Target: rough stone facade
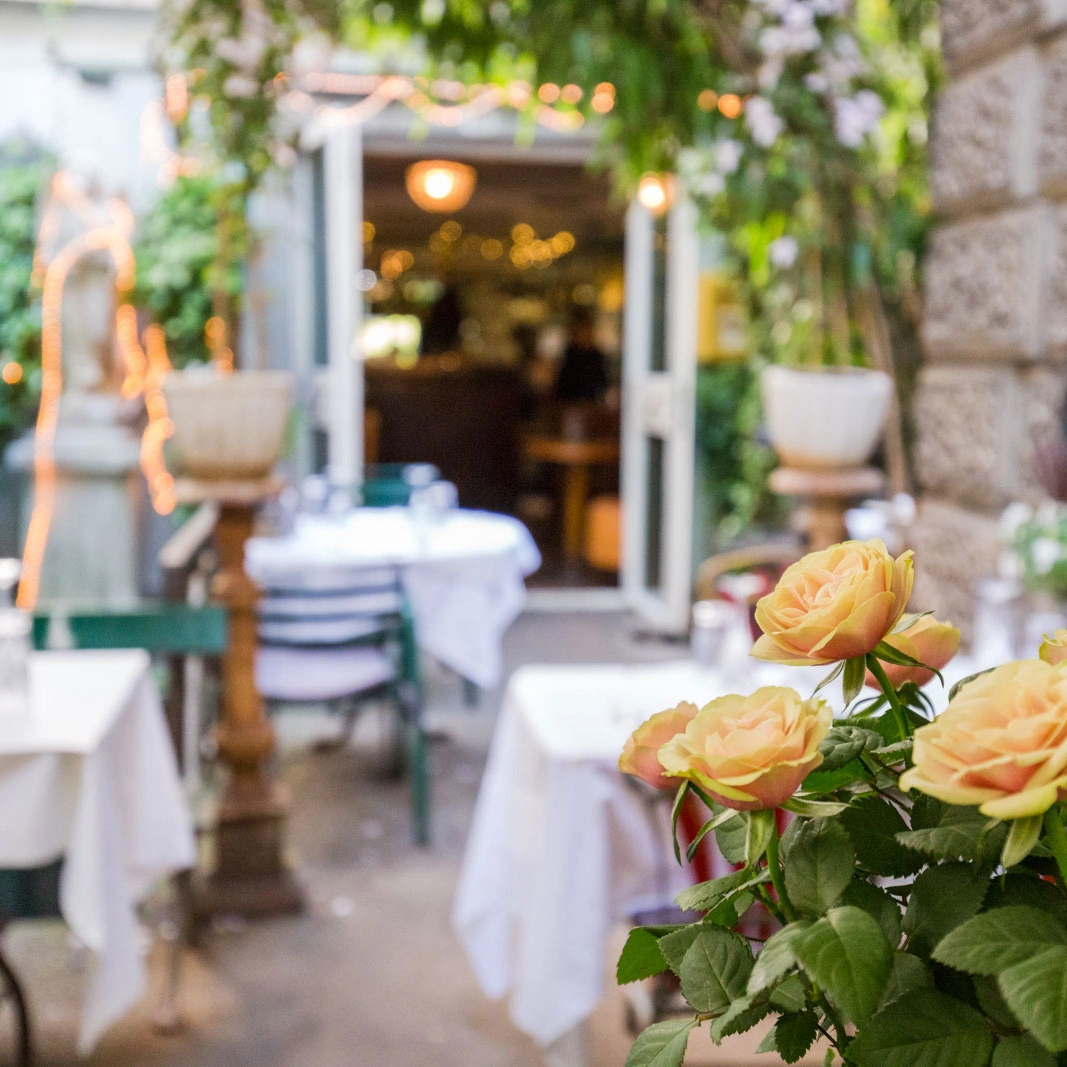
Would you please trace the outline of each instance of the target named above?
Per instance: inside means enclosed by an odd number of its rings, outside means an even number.
[[[922,493],[915,536],[918,573],[915,599],[924,607],[934,607],[969,628],[974,578],[994,572],[1001,549],[998,516],[1011,500],[1040,498],[1034,451],[1060,421],[1067,375],[1067,0],[942,0],[942,39],[948,79],[935,108],[931,143],[933,201],[939,220],[929,244],[926,268],[925,366],[920,374],[915,398],[916,468]]]

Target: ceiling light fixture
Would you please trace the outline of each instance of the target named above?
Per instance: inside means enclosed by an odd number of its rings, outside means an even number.
[[[477,177],[475,168],[457,162],[445,160],[424,160],[407,167],[405,181],[408,194],[419,207],[430,212],[450,213],[462,209],[468,202],[475,188]]]

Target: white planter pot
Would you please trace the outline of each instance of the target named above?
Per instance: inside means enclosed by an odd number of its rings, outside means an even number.
[[[761,387],[765,419],[772,445],[785,465],[805,469],[835,469],[861,466],[867,462],[881,437],[893,393],[893,380],[884,372],[858,368],[805,370],[771,365],[762,372]]]
[[[170,442],[183,474],[202,479],[241,479],[262,477],[269,473],[281,453],[293,389],[292,377],[288,373],[273,371],[238,371],[226,376],[198,368],[168,374],[163,383],[163,390],[174,431]]]

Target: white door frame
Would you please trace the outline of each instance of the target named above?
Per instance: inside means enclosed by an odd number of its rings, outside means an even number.
[[[361,482],[363,463],[363,414],[364,388],[362,354],[360,348],[365,300],[357,282],[363,267],[363,203],[362,134],[360,125],[339,121],[326,127],[324,141],[324,213],[326,221],[328,394],[326,409],[328,413],[328,472],[331,484],[352,488]]]
[[[625,272],[626,306],[624,328],[622,462],[623,522],[623,564],[621,583],[626,604],[655,629],[672,634],[684,633],[688,626],[692,583],[692,538],[695,447],[695,407],[699,247],[696,208],[684,196],[671,208],[667,223],[667,242],[665,324],[665,370],[652,370],[654,258],[655,221],[651,213],[634,200],[628,211],[626,223]],[[662,511],[651,515],[656,502],[650,499],[650,457],[653,439],[663,443]],[[648,529],[654,521],[660,524],[659,583],[652,587],[647,582]]]

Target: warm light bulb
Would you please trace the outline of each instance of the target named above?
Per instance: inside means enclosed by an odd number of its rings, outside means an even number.
[[[654,214],[661,214],[669,205],[670,193],[667,180],[664,176],[656,174],[647,174],[640,179],[637,191],[637,198],[641,205]]]
[[[428,170],[424,178],[424,188],[426,195],[435,200],[443,200],[451,194],[455,186],[455,178],[449,171],[438,168]]]

